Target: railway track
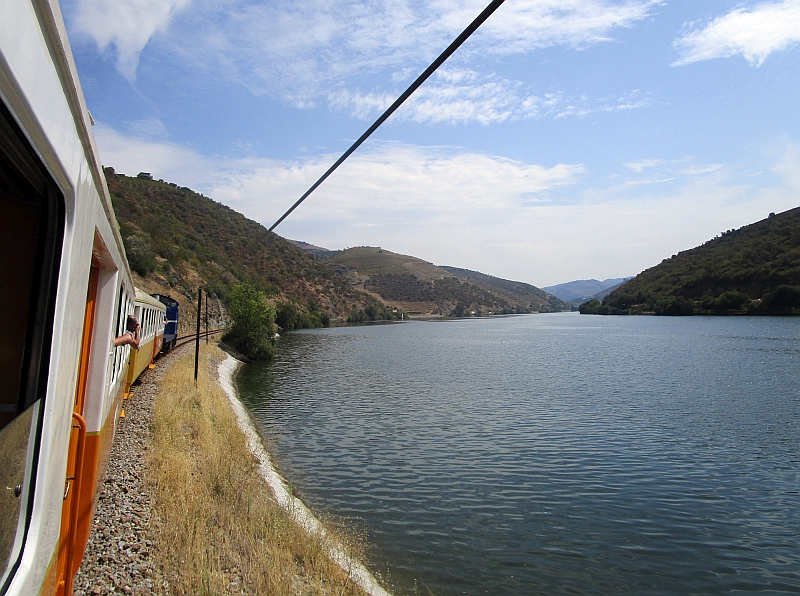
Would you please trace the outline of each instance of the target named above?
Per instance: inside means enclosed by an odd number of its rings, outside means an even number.
[[[193,333],[189,335],[179,336],[176,340],[175,348],[176,348],[196,340],[197,334]],[[224,331],[224,327],[216,329],[204,331],[199,334],[201,338],[209,337],[216,334]]]

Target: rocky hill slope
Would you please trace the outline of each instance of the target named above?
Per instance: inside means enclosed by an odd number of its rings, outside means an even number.
[[[468,316],[569,310],[569,305],[539,289],[527,284],[505,280],[469,270],[447,267],[439,267],[418,258],[391,252],[378,247],[358,247],[340,251],[331,251],[320,256],[338,272],[348,278],[355,287],[383,300],[386,304],[414,315]]]

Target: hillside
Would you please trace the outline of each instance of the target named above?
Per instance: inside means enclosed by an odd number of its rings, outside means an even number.
[[[183,320],[194,319],[197,287],[202,285],[211,296],[212,318],[222,319],[225,299],[230,287],[246,280],[264,293],[278,305],[289,303],[291,313],[323,320],[323,314],[345,321],[353,312],[362,312],[366,309],[380,318],[387,308],[373,297],[353,289],[349,283],[326,264],[295,245],[231,209],[187,188],[164,182],[115,174],[113,168],[106,168],[106,178],[130,263],[136,274],[136,283],[146,291],[170,294],[183,304]]]
[[[325,248],[316,246],[306,242],[302,241],[286,239],[291,243],[309,253],[310,253],[319,258],[322,258],[332,251]]]
[[[514,304],[527,304],[533,310],[540,312],[556,312],[570,309],[569,304],[548,292],[530,284],[503,279],[479,272],[448,266],[442,266],[441,268],[461,278],[470,280],[482,287],[499,295]]]
[[[604,298],[613,291],[623,285],[627,280],[632,279],[632,277],[628,277],[619,282],[596,293],[592,297],[592,298],[600,300]]]
[[[483,314],[499,314],[541,312],[553,312],[570,308],[565,303],[528,284],[513,282],[466,270],[437,266],[417,258],[388,251],[378,247],[358,247],[340,251],[332,251],[323,257],[337,272],[349,278],[356,288],[366,291],[393,307],[418,315],[467,316]]]
[[[682,252],[643,272],[606,296],[602,302],[595,300],[581,307],[581,312],[592,314],[652,314],[675,315],[704,314],[800,314],[800,206],[736,230],[730,230],[696,248]]]

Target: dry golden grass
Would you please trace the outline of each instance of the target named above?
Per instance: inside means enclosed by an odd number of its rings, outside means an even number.
[[[156,400],[153,427],[153,448],[149,466],[149,480],[153,486],[157,524],[154,530],[154,553],[170,583],[170,593],[179,594],[338,595],[363,593],[326,554],[325,546],[294,523],[272,498],[270,489],[258,473],[255,459],[250,453],[227,398],[216,380],[216,362],[223,354],[215,347],[202,348],[198,388],[193,383],[193,350],[180,358],[165,375]]]

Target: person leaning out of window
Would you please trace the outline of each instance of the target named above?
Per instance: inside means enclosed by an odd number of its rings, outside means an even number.
[[[126,333],[114,339],[114,347],[129,345],[138,350],[140,343],[140,325],[136,317],[128,314],[126,325]]]

